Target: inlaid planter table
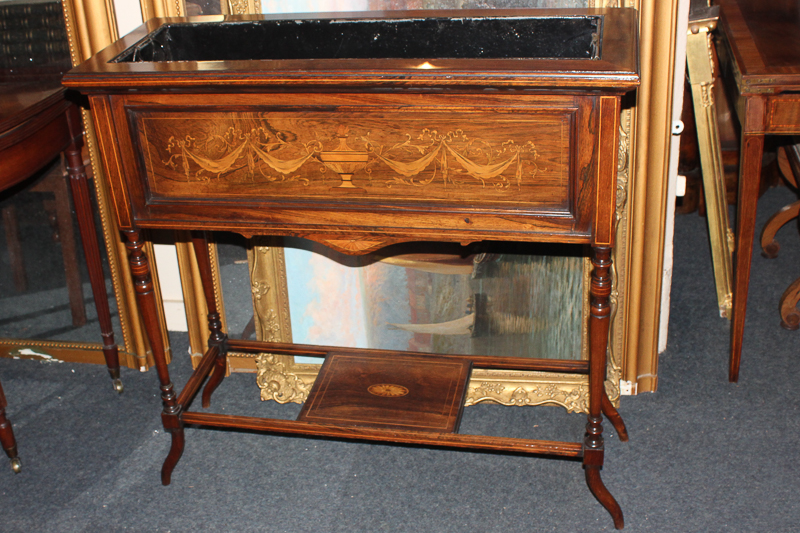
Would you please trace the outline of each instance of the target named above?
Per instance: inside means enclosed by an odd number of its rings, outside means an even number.
[[[161,472],[166,485],[184,449],[184,424],[291,434],[581,458],[589,488],[622,528],[622,510],[599,478],[604,456],[602,417],[605,413],[624,440],[626,428],[604,391],[610,307],[611,275],[621,98],[638,85],[636,12],[628,9],[601,10],[420,11],[326,15],[287,19],[265,16],[154,19],[65,75],[64,84],[88,95],[119,224],[127,236],[138,301],[154,353],[163,402],[163,423],[173,442]],[[575,243],[588,245],[592,262],[589,361],[454,355],[436,355],[229,340],[222,330],[214,301],[205,230],[255,235],[300,236],[349,254],[366,254],[393,243],[417,241],[477,242],[490,241]],[[585,435],[572,443],[460,434],[457,430],[471,368],[548,371],[589,375],[589,414]],[[191,229],[209,307],[210,347],[183,390],[175,394],[164,358],[149,267],[142,246],[141,229]],[[209,413],[188,408],[204,381],[203,408],[223,379],[227,351],[325,356],[325,362],[297,421]]]

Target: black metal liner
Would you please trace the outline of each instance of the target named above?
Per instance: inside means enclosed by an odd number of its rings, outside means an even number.
[[[195,24],[187,23],[166,24],[115,58],[114,62],[206,61],[321,59],[484,59],[526,58],[597,59],[602,16],[568,16],[564,17],[503,17],[329,20],[267,20]]]

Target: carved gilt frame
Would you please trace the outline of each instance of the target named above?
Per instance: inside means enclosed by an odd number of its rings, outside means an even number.
[[[729,222],[723,162],[717,122],[717,113],[714,95],[715,85],[712,33],[717,24],[719,5],[696,15],[691,12],[687,42],[687,68],[692,94],[705,195],[714,274],[720,317],[731,319],[732,306],[733,260],[734,234]]]

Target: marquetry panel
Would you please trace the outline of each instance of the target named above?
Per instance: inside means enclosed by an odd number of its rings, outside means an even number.
[[[570,186],[570,139],[575,109],[545,113],[460,107],[443,111],[412,108],[397,108],[378,112],[362,106],[349,110],[165,112],[147,111],[134,113],[140,143],[144,146],[147,183],[152,200],[205,198],[226,199],[326,198],[343,196],[381,201],[440,203],[479,201],[493,205],[567,212]]]
[[[123,165],[125,185],[119,188],[121,224],[168,227],[191,218],[201,227],[224,229],[212,221],[227,217],[225,228],[251,236],[267,230],[277,235],[302,235],[350,253],[365,253],[390,243],[408,240],[408,227],[421,228],[418,239],[466,242],[519,235],[522,240],[564,240],[587,243],[595,217],[598,131],[592,126],[599,111],[593,98],[565,95],[427,95],[275,94],[262,95],[220,94],[213,97],[157,95],[119,96],[95,104],[98,111],[107,107],[109,127],[122,142],[115,164]],[[358,226],[362,222],[362,229],[343,234],[335,228]]]

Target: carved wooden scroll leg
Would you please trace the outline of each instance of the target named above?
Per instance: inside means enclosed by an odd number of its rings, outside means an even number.
[[[780,300],[780,304],[781,326],[788,330],[797,330],[800,326],[800,310],[798,310],[797,305],[800,300],[800,278],[798,278],[785,290]]]
[[[157,305],[147,257],[143,250],[144,243],[137,230],[125,230],[127,241],[126,246],[129,252],[129,260],[138,304],[151,348],[160,385],[163,409],[162,418],[164,429],[172,434],[172,447],[162,469],[162,483],[166,486],[170,481],[170,476],[182,453],[184,439],[182,422],[180,418],[182,407],[178,402],[169,374],[164,351],[164,342],[158,318]]]
[[[114,336],[108,299],[97,235],[90,198],[86,171],[81,154],[82,140],[82,129],[78,109],[73,106],[68,115],[70,128],[73,140],[65,152],[67,167],[84,253],[103,340],[103,350],[107,366],[115,389],[119,394],[124,390],[120,377],[120,371],[118,349]]]
[[[17,446],[12,427],[10,422],[5,415],[5,409],[7,405],[1,383],[0,385],[0,444],[9,458],[11,463],[12,470],[16,473],[21,472],[21,463],[17,455]]]
[[[786,224],[800,215],[800,200],[784,207],[770,217],[762,231],[760,240],[762,249],[762,255],[767,258],[776,258],[780,249],[780,244],[775,239],[777,232]]]
[[[610,321],[610,305],[609,298],[611,291],[611,248],[607,246],[592,246],[592,259],[593,267],[590,292],[591,298],[591,313],[589,325],[590,351],[589,382],[589,413],[583,447],[583,461],[587,484],[592,493],[611,515],[617,529],[622,529],[624,522],[621,508],[602,482],[599,472],[604,463],[604,446],[602,422],[603,400],[605,396],[604,383],[606,372],[606,358]]]
[[[587,484],[590,490],[595,497],[607,510],[611,515],[614,522],[615,528],[620,530],[624,528],[624,518],[620,506],[605,486],[602,481],[600,474],[600,467],[588,466],[584,466]]]
[[[171,435],[171,443],[170,450],[162,465],[161,474],[162,485],[169,485],[171,481],[171,475],[182,455],[184,450],[185,438],[183,424],[177,416],[162,414],[162,421],[165,428]]]
[[[736,235],[733,298],[733,311],[731,327],[731,346],[729,370],[729,382],[738,382],[746,312],[755,224],[764,142],[764,134],[742,134],[741,155],[736,224],[737,228]]]
[[[607,393],[604,391],[602,402],[602,411],[605,416],[613,425],[621,441],[625,442],[629,441],[629,437],[626,426],[621,416],[608,397]]]
[[[208,322],[210,334],[208,346],[219,346],[219,353],[216,359],[213,371],[202,393],[202,406],[206,408],[210,407],[210,399],[212,394],[223,380],[227,368],[227,335],[222,332],[221,318],[218,312],[213,288],[211,264],[208,248],[208,240],[206,234],[198,232],[191,235],[208,309]]]

